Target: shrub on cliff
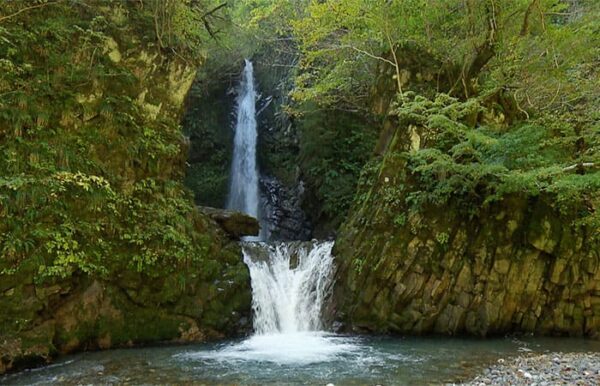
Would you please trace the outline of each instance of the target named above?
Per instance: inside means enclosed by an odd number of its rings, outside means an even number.
[[[593,127],[583,131],[572,122],[566,119],[557,122],[552,115],[543,115],[508,126],[502,122],[498,112],[484,106],[484,99],[470,99],[463,102],[444,94],[440,94],[432,100],[408,93],[392,112],[398,117],[398,124],[405,128],[415,127],[421,136],[421,148],[402,153],[408,172],[408,180],[414,184],[406,196],[406,204],[416,210],[428,205],[457,207],[471,215],[476,215],[482,208],[511,194],[518,194],[532,197],[542,195],[550,197],[557,210],[572,217],[577,223],[590,225],[599,224],[600,218],[596,210],[600,188],[600,173],[597,166],[600,160]],[[578,148],[583,141],[591,148],[579,153]]]
[[[210,38],[204,27],[187,28],[203,9],[191,9],[184,1],[96,2],[77,2],[57,1],[37,3],[28,7],[21,1],[0,4],[0,87],[0,276],[34,275],[36,281],[64,278],[79,272],[108,277],[128,268],[153,275],[163,270],[171,271],[196,259],[206,259],[211,243],[195,210],[189,194],[181,184],[185,143],[178,122],[182,99],[192,78],[201,53],[200,40]]]

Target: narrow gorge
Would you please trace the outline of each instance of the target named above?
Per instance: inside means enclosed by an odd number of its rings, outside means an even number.
[[[33,0],[0,4],[0,370],[1,384],[532,384],[600,384],[600,365],[594,362],[600,352],[600,92],[600,5],[592,0],[373,1],[367,0],[288,1],[144,0]]]

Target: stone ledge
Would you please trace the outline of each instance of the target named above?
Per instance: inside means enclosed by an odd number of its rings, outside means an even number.
[[[232,238],[240,238],[243,236],[258,236],[260,229],[259,221],[253,217],[237,211],[199,206],[198,210],[212,219]]]

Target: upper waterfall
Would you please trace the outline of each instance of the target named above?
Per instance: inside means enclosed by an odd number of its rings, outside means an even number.
[[[256,160],[257,127],[256,118],[256,93],[254,84],[253,65],[249,60],[245,60],[245,65],[242,75],[237,100],[236,119],[233,156],[230,178],[230,185],[227,208],[240,211],[257,218],[260,222],[259,195],[259,175]]]

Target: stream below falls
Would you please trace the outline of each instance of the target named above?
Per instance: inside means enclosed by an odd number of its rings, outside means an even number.
[[[552,338],[502,338],[488,339],[432,338],[342,335],[326,332],[321,324],[321,307],[331,289],[334,263],[331,253],[333,242],[314,242],[249,243],[243,245],[244,259],[249,268],[252,286],[254,334],[244,339],[194,345],[124,349],[85,353],[63,357],[54,364],[1,377],[0,384],[170,384],[318,384],[355,385],[382,384],[389,385],[450,383],[468,379],[500,359],[530,352],[575,352],[600,351],[600,341]]]
[[[569,352],[600,351],[600,341],[560,338],[529,338],[471,339],[449,338],[397,338],[382,336],[351,336],[314,332],[284,334],[256,335],[247,339],[208,344],[113,350],[78,354],[64,357],[52,365],[0,377],[0,384],[10,385],[59,383],[64,384],[165,384],[169,383],[218,384],[320,384],[353,385],[383,384],[387,385],[451,383],[473,377],[485,367],[494,363],[500,358],[506,358],[527,352]]]

